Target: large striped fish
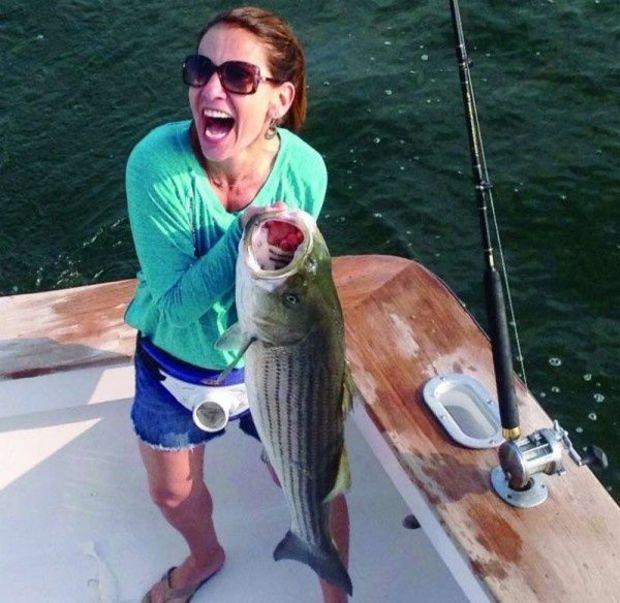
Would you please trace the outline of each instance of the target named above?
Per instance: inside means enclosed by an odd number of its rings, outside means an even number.
[[[282,487],[290,513],[290,529],[274,551],[275,560],[289,558],[307,564],[322,578],[352,594],[351,580],[339,556],[328,530],[328,503],[350,487],[349,469],[343,437],[345,416],[351,402],[351,388],[345,361],[344,332],[342,313],[331,273],[331,259],[324,240],[311,216],[299,210],[265,212],[253,217],[246,228],[240,246],[236,277],[236,300],[239,322],[224,335],[217,346],[245,348],[245,376],[250,408],[269,461],[276,473]]]

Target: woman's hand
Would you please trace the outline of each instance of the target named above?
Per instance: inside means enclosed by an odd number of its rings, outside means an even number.
[[[245,209],[242,215],[241,220],[241,225],[244,229],[250,219],[256,215],[265,212],[274,211],[282,211],[287,209],[287,205],[282,202],[277,202],[271,205],[263,207],[251,205]]]

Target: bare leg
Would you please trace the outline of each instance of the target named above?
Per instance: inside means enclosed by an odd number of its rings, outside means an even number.
[[[349,521],[348,508],[345,497],[341,495],[336,498],[331,502],[330,509],[330,531],[344,566],[348,568],[349,546]],[[348,599],[346,592],[326,581],[320,579],[320,584],[323,596],[324,603],[345,603]]]
[[[190,550],[190,555],[174,572],[171,578],[171,583],[174,588],[197,584],[219,569],[224,564],[225,554],[218,540],[212,519],[213,505],[212,499],[203,479],[204,453],[204,445],[198,446],[190,450],[170,451],[157,450],[139,441],[140,450],[147,473],[151,498],[160,509],[166,519],[185,539]],[[155,585],[151,591],[152,603],[161,603],[163,587]]]
[[[350,530],[349,522],[348,507],[344,496],[340,495],[331,502],[330,509],[330,531],[331,535],[334,540],[341,559],[345,567],[348,567],[349,547],[349,534]],[[348,599],[346,592],[339,588],[324,580],[320,579],[320,584],[323,597],[324,603],[345,603]],[[269,463],[267,466],[268,470],[275,484],[279,487],[282,487],[273,468]]]

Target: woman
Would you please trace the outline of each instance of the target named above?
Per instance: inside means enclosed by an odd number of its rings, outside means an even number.
[[[164,355],[168,363],[219,372],[230,363],[233,354],[213,348],[220,334],[235,321],[234,294],[234,268],[242,229],[251,216],[269,207],[296,206],[318,217],[326,190],[326,170],[321,156],[288,129],[300,130],[306,114],[306,78],[303,52],[288,25],[280,17],[259,9],[244,7],[217,16],[200,32],[197,53],[185,59],[183,74],[188,87],[192,121],[167,124],[152,131],[134,149],[128,161],[126,184],[130,222],[140,266],[137,292],[126,313],[126,321],[140,332],[136,353],[136,394],[131,414],[148,478],[151,497],[169,523],[180,532],[189,546],[189,555],[180,565],[167,571],[145,596],[144,601],[188,601],[199,586],[221,568],[226,556],[212,524],[213,501],[203,480],[204,442],[224,432],[211,434],[195,427],[190,413],[162,385],[157,359]],[[330,527],[345,565],[348,557],[348,514],[343,496],[332,502]],[[345,601],[347,596],[339,589],[321,580],[324,601]],[[249,415],[239,421],[245,433],[258,437]]]

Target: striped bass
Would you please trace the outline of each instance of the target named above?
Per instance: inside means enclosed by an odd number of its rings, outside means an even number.
[[[218,341],[218,346],[245,349],[245,378],[251,412],[267,456],[281,484],[290,514],[290,529],[274,551],[274,560],[293,559],[308,565],[322,578],[352,594],[352,583],[329,533],[329,501],[350,488],[350,475],[344,440],[344,423],[351,400],[350,378],[346,367],[343,316],[331,273],[331,259],[324,240],[311,216],[300,210],[267,211],[254,216],[247,225],[241,241],[236,270],[236,302],[239,321]]]

